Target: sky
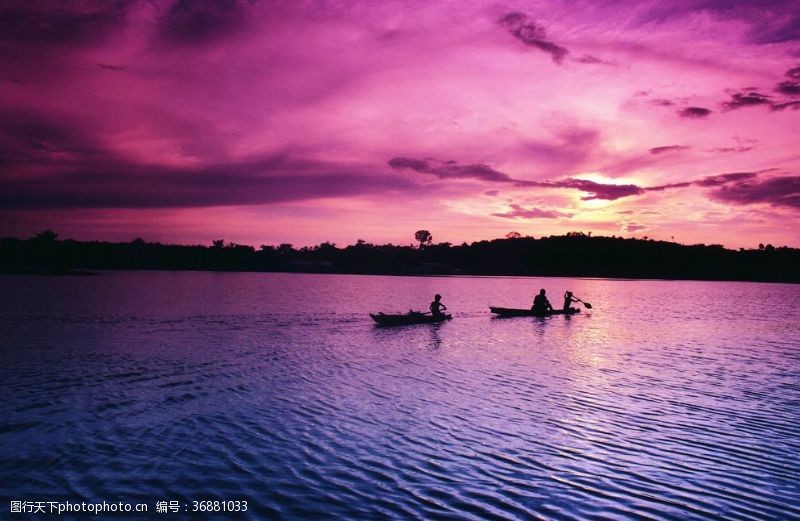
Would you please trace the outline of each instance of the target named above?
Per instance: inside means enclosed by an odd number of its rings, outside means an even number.
[[[210,244],[215,238],[250,245],[372,242],[410,244],[417,229],[430,230],[435,243],[495,239],[513,231],[537,237],[574,231],[751,248],[763,243],[800,247],[800,1],[729,0],[653,1],[288,1],[224,0],[58,1],[4,0],[0,2],[0,236],[26,237],[50,227],[67,239],[127,241],[139,237],[149,241]]]

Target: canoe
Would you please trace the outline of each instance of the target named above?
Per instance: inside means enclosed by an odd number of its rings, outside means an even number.
[[[545,317],[555,315],[568,315],[580,313],[580,309],[576,308],[570,308],[567,310],[559,309],[543,312],[535,312],[530,309],[521,309],[497,307],[490,307],[490,311],[502,317],[529,316]]]
[[[377,314],[370,314],[371,318],[379,325],[384,326],[395,326],[443,322],[451,319],[452,315],[446,314],[435,317],[429,314],[424,314],[420,312],[412,312],[405,314],[385,314],[381,312]]]

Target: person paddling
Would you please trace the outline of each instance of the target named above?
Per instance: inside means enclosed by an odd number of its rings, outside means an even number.
[[[565,295],[564,296],[564,300],[563,309],[565,312],[571,309],[572,309],[570,305],[574,302],[580,302],[580,300],[574,297],[573,298],[573,293],[570,291],[566,291]]]
[[[546,296],[546,289],[541,289],[538,295],[534,298],[533,305],[531,310],[536,313],[545,313],[553,310],[553,308]]]
[[[436,294],[433,301],[430,305],[430,311],[433,317],[438,317],[436,318],[443,316],[442,311],[448,309],[445,305],[441,303],[441,294]]]

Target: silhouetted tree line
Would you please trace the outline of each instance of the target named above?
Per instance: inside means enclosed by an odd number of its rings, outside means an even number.
[[[416,237],[421,246],[384,244],[376,245],[360,240],[355,244],[341,248],[327,242],[316,246],[296,248],[289,244],[274,246],[265,245],[256,250],[251,246],[214,241],[211,246],[149,243],[139,239],[124,243],[59,240],[55,232],[48,230],[26,240],[11,238],[0,239],[0,271],[11,273],[77,273],[87,270],[116,270],[135,269],[158,270],[278,271],[377,274],[443,274],[571,276],[800,282],[800,249],[767,245],[752,249],[729,250],[719,245],[683,245],[672,242],[643,239],[591,236],[578,232],[536,239],[511,233],[506,238],[455,245],[448,243],[433,244],[426,238]]]

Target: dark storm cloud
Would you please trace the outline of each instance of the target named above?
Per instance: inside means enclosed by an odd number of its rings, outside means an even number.
[[[562,63],[569,51],[565,48],[547,39],[545,29],[523,13],[519,12],[512,12],[503,16],[498,22],[503,27],[512,35],[524,44],[528,46],[534,47],[550,55],[553,61],[558,64]]]
[[[509,204],[509,211],[501,213],[493,213],[492,216],[512,219],[514,218],[533,219],[540,218],[551,219],[564,217],[569,218],[575,214],[573,214],[552,210],[548,210],[536,208],[527,209],[517,204]]]
[[[800,176],[785,176],[783,177],[775,177],[761,181],[744,181],[723,186],[711,192],[711,197],[722,202],[743,205],[761,203],[781,207],[800,209]]]
[[[12,0],[0,3],[0,41],[10,41],[28,44],[46,44],[61,45],[90,44],[99,42],[109,35],[112,30],[121,26],[125,19],[130,2],[119,1],[91,0],[60,2],[41,0]]]
[[[711,110],[703,107],[690,106],[679,111],[679,115],[684,118],[690,118],[694,119],[701,118],[705,118],[709,116],[712,112]]]
[[[161,37],[168,41],[185,44],[200,44],[215,40],[232,33],[245,21],[244,3],[240,0],[176,0],[164,15],[161,24]]]
[[[747,92],[735,93],[731,96],[731,99],[723,103],[722,105],[725,110],[733,110],[745,107],[764,105],[772,105],[772,102],[768,96],[755,91],[751,91]]]

